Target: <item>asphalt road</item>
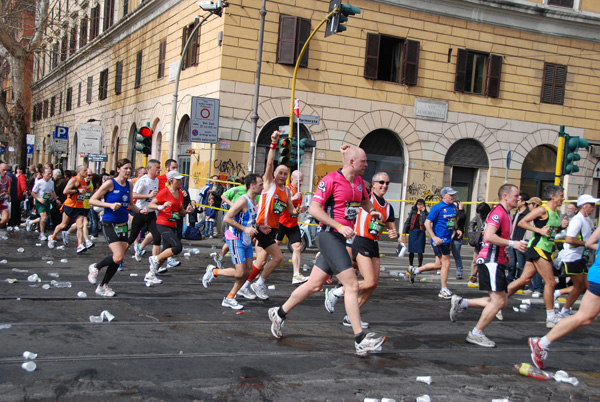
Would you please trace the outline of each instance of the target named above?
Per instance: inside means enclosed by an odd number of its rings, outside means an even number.
[[[479,317],[479,310],[466,310],[455,324],[448,320],[449,301],[438,299],[439,277],[432,272],[422,276],[432,282],[411,283],[389,272],[406,270],[407,258],[397,258],[392,242],[381,243],[383,271],[379,288],[363,309],[363,320],[371,323],[371,330],[387,336],[382,353],[363,358],[355,356],[351,329],[340,324],[344,314],[342,302],[331,315],[323,308],[323,293],[316,294],[288,315],[281,341],[272,337],[266,309],[281,304],[292,292],[290,254],[284,255],[284,263],[266,283],[275,286],[268,301],[239,301],[245,305],[242,315],[220,306],[232,283],[228,278],[217,278],[208,290],[200,282],[213,247],[220,247],[220,239],[184,243],[185,247],[197,247],[200,254],[180,259],[184,264],[162,276],[164,283],[148,289],[143,282],[148,260],[139,263],[127,255],[125,270],[117,273],[110,285],[118,295],[108,299],[97,297],[87,279],[87,265],[101,259],[109,251],[103,240],[95,240],[97,246],[78,256],[72,243],[63,250],[50,250],[44,245],[37,247],[36,233],[0,231],[0,259],[9,261],[0,265],[0,396],[0,401],[361,401],[367,398],[392,398],[398,401],[411,401],[427,393],[433,401],[490,401],[501,397],[516,401],[600,401],[600,372],[597,341],[600,332],[597,321],[554,344],[547,362],[548,371],[564,370],[579,379],[579,386],[552,381],[544,382],[518,375],[513,365],[530,361],[526,338],[545,334],[545,313],[541,299],[533,299],[533,308],[525,314],[511,311],[527,295],[516,295],[504,313],[505,320],[492,323],[485,333],[498,344],[491,350],[466,343],[464,339]],[[454,261],[449,286],[457,294],[478,298],[483,292],[466,286],[466,280],[454,280]],[[37,369],[30,373],[21,368],[23,351],[37,352]],[[88,318],[106,309],[116,317],[112,322],[91,323]],[[72,288],[41,288],[52,280],[72,282]],[[463,248],[466,267],[471,263],[472,250],[468,245]],[[302,262],[310,264],[317,250],[306,251]],[[432,376],[432,385],[416,381],[416,376]],[[28,283],[27,277],[35,273],[43,280],[39,283]],[[78,298],[79,291],[87,292],[88,298]],[[53,266],[41,258],[53,258]],[[18,279],[12,285],[5,279]]]

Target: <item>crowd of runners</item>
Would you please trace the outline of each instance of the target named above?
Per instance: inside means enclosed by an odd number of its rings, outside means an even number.
[[[595,260],[588,271],[589,259],[597,248],[600,228],[593,231],[590,219],[599,200],[585,193],[569,206],[571,213],[561,217],[559,211],[564,199],[563,187],[549,184],[544,190],[544,200],[521,193],[515,185],[503,184],[498,191],[498,204],[492,207],[480,205],[467,230],[464,206],[454,200],[458,191],[446,186],[440,192],[441,200],[428,211],[425,201],[419,199],[410,211],[400,234],[396,226],[394,209],[385,198],[391,179],[386,172],[376,172],[368,183],[362,177],[367,166],[367,156],[361,148],[347,145],[341,147],[342,168],[327,174],[319,183],[307,211],[301,188],[303,177],[300,171],[292,171],[290,184],[286,185],[289,170],[285,165],[274,166],[280,132],[275,131],[272,136],[264,175],[248,174],[238,186],[225,190],[215,178],[202,189],[198,203],[191,202],[176,161],[168,159],[162,176],[160,161],[152,159],[132,177],[132,163],[126,159],[119,160],[113,174],[95,174],[85,165],[68,175],[48,164],[33,167],[29,178],[18,166],[13,176],[8,165],[0,163],[0,228],[20,223],[8,214],[16,199],[28,216],[25,225],[28,231],[37,230],[39,241],[47,241],[48,248],[55,248],[59,238],[66,246],[70,241],[70,232],[76,232],[78,254],[92,247],[101,229],[108,246],[106,257],[88,266],[88,279],[101,297],[113,297],[116,293],[108,284],[122,266],[129,248],[138,262],[151,244],[148,271],[144,278],[147,286],[159,285],[163,281],[156,275],[180,264],[175,257],[182,252],[183,218],[189,213],[188,223],[196,228],[198,211],[204,212],[201,224],[205,235],[212,237],[223,228],[224,245],[221,251],[212,255],[214,263],[207,266],[202,279],[205,289],[220,277],[233,278],[233,286],[221,303],[223,307],[239,310],[244,308],[237,298],[268,300],[266,280],[284,259],[280,246],[286,237],[292,251],[292,284],[298,285],[283,304],[268,310],[272,336],[281,339],[287,316],[294,308],[333,280],[337,280],[337,286],[325,289],[324,308],[333,313],[337,302],[342,298],[346,314],[342,323],[353,329],[356,355],[381,352],[386,337],[365,330],[371,325],[361,320],[361,308],[374,294],[380,278],[380,256],[378,242],[382,233],[408,247],[410,282],[425,271],[439,270],[441,283],[438,297],[450,301],[449,319],[454,323],[461,313],[470,308],[482,308],[479,320],[466,336],[467,342],[486,347],[497,346],[483,332],[495,318],[501,319],[509,297],[532,282],[538,274],[543,282],[543,298],[546,309],[546,327],[552,330],[541,338],[529,338],[532,361],[542,369],[551,343],[579,327],[591,323],[600,312],[600,259]],[[475,251],[469,282],[489,294],[480,298],[462,298],[449,289],[450,252],[455,258],[457,279],[462,279],[463,269],[460,248],[466,234]],[[300,272],[302,246],[298,215],[307,212],[321,224],[317,240],[319,251],[309,276]],[[435,262],[422,264],[427,235],[435,255]],[[556,264],[556,236],[564,233],[565,243]],[[567,294],[567,300],[562,309],[555,311],[556,298]],[[579,309],[573,314],[572,308],[583,293]],[[561,285],[570,277],[571,285],[557,287],[556,275]],[[221,203],[228,208],[221,217]],[[529,231],[532,235],[528,241],[523,239]],[[227,252],[232,260],[227,265]]]

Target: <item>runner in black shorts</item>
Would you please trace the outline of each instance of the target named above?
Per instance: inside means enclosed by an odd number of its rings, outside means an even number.
[[[342,146],[343,168],[326,175],[319,184],[309,210],[310,214],[321,223],[322,231],[317,238],[321,254],[312,270],[308,281],[298,287],[282,306],[269,309],[269,317],[272,323],[271,332],[277,339],[282,337],[281,330],[288,312],[314,293],[320,290],[331,274],[335,274],[345,288],[345,308],[351,322],[355,338],[355,352],[360,356],[379,351],[386,338],[378,336],[374,333],[364,334],[361,327],[360,312],[358,301],[358,281],[349,256],[346,250],[345,240],[355,235],[354,222],[361,207],[370,213],[373,217],[381,219],[381,213],[375,209],[369,199],[361,176],[368,164],[365,151],[358,147]]]
[[[116,293],[107,285],[117,271],[124,258],[127,249],[128,225],[128,208],[135,213],[147,213],[147,210],[140,210],[133,202],[131,195],[132,187],[128,180],[131,173],[131,162],[125,158],[117,162],[117,177],[106,181],[92,196],[90,200],[90,206],[104,207],[103,226],[103,232],[112,254],[106,257],[98,263],[90,264],[88,272],[89,283],[96,284],[99,270],[107,266],[106,272],[102,281],[95,291],[98,296],[111,297]]]

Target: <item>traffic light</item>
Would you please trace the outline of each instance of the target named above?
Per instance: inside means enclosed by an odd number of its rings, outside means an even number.
[[[290,160],[292,148],[292,142],[289,137],[279,139],[279,149],[278,165],[284,165],[288,167],[290,166]]]
[[[290,160],[290,166],[293,170],[294,167],[297,168],[298,164],[302,164],[302,157],[304,153],[304,148],[307,139],[304,139],[300,140],[300,149],[298,149],[298,142],[296,138],[295,137],[292,141],[292,146]],[[299,157],[300,159],[297,158]]]
[[[579,148],[587,148],[589,145],[588,141],[577,136],[571,136],[565,133],[565,141],[563,165],[563,174],[566,175],[573,174],[580,171],[578,166],[574,163],[578,161],[582,158],[578,153]]]
[[[347,29],[346,26],[342,25],[348,21],[348,16],[359,14],[361,13],[361,9],[350,4],[344,5],[340,4],[342,0],[331,0],[329,8],[329,13],[337,8],[339,11],[332,16],[327,25],[325,36],[326,37],[336,33],[345,31]]]
[[[136,141],[135,150],[147,156],[151,153],[152,141],[153,130],[148,126],[143,126],[137,130],[135,140]]]

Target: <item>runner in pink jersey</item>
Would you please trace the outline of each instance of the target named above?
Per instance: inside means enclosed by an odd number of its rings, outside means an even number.
[[[519,192],[517,187],[511,184],[505,184],[499,188],[498,196],[501,202],[489,214],[486,220],[483,239],[483,246],[476,260],[478,266],[480,289],[488,291],[489,297],[468,300],[457,295],[453,295],[451,299],[450,318],[452,322],[456,321],[459,313],[469,307],[478,307],[483,309],[479,320],[474,328],[468,333],[467,342],[486,347],[496,347],[495,343],[482,332],[493,320],[497,313],[506,306],[508,297],[507,291],[508,287],[505,271],[508,260],[504,247],[512,247],[524,253],[527,247],[525,242],[510,240],[512,224],[508,211],[517,206]]]

